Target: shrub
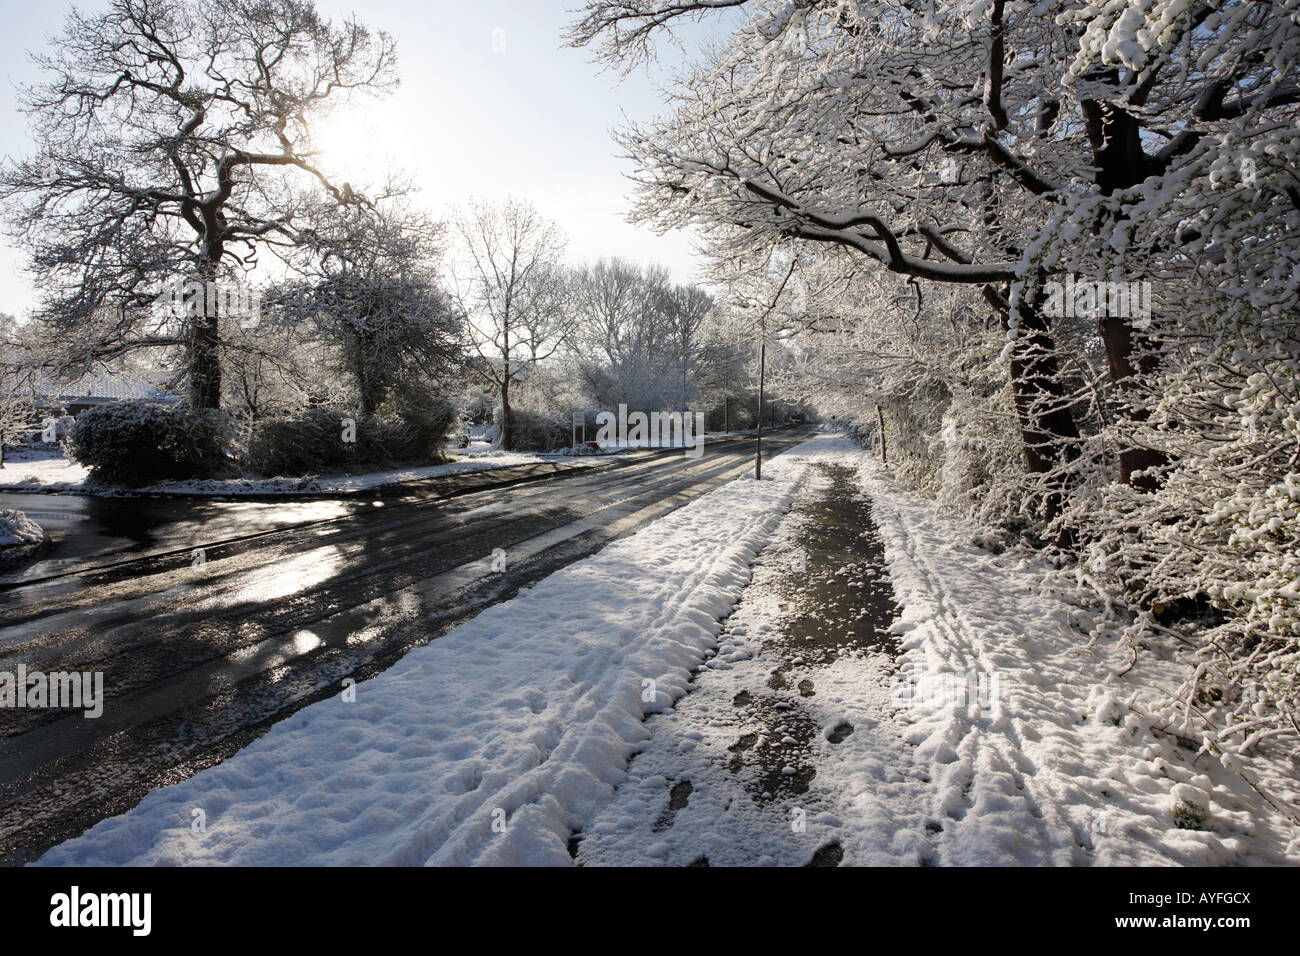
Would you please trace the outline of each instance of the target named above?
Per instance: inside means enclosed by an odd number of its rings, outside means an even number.
[[[456,421],[456,411],[448,401],[435,396],[412,397],[385,417],[355,417],[344,409],[312,408],[295,417],[262,421],[253,428],[244,457],[245,470],[264,476],[294,476],[367,467],[426,463],[441,460],[443,444]]]
[[[0,547],[27,545],[33,544],[41,541],[45,534],[39,525],[20,511],[12,510],[0,510]]]
[[[549,413],[515,409],[512,411],[513,427],[513,450],[544,452],[569,447],[572,441],[571,421]],[[501,440],[501,410],[497,409],[492,434],[493,442]]]
[[[342,469],[359,462],[365,420],[356,423],[356,442],[345,441],[346,421],[350,416],[338,410],[323,408],[311,408],[294,418],[268,419],[257,423],[252,430],[244,457],[245,469],[263,476],[296,476],[328,470]]]
[[[443,397],[429,393],[410,393],[394,405],[395,419],[389,419],[381,433],[384,439],[384,453],[398,463],[441,460],[445,443],[457,426],[459,414],[453,403]]]
[[[67,448],[70,457],[90,468],[90,476],[94,481],[136,487],[160,480],[211,477],[225,470],[229,462],[223,448],[226,429],[225,418],[219,413],[194,410],[184,406],[168,406],[142,401],[126,401],[89,409],[77,417],[68,437]]]

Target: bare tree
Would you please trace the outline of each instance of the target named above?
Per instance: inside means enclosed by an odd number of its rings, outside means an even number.
[[[39,154],[0,172],[0,199],[13,205],[12,226],[18,240],[30,245],[33,269],[45,297],[37,318],[84,365],[152,346],[183,347],[192,404],[203,409],[220,405],[221,317],[209,303],[200,309],[192,300],[182,316],[159,316],[153,305],[164,282],[188,278],[204,284],[229,279],[256,265],[258,249],[293,245],[301,196],[294,190],[309,185],[346,204],[353,199],[350,186],[336,187],[315,164],[309,126],[326,108],[358,91],[382,91],[397,83],[392,39],[351,19],[338,24],[322,19],[308,0],[114,0],[103,13],[71,12],[56,52],[35,58],[50,78],[23,91],[23,107],[41,146]]]
[[[672,288],[669,299],[669,319],[679,376],[680,388],[679,402],[682,409],[686,408],[692,396],[689,384],[701,360],[702,339],[701,334],[704,323],[715,307],[715,301],[707,291],[696,285],[679,285]]]
[[[692,375],[701,398],[721,413],[721,427],[729,432],[733,424],[741,421],[740,407],[756,394],[756,381],[753,377],[751,335],[729,310],[718,308],[709,313],[700,331],[700,346]]]
[[[453,270],[454,294],[468,320],[469,338],[478,359],[474,368],[498,393],[501,405],[501,446],[508,451],[514,446],[510,388],[531,367],[553,355],[569,335],[561,258],[565,243],[556,225],[523,200],[509,199],[494,203],[472,203],[455,217],[455,230],[460,242],[460,261]]]
[[[662,270],[643,271],[641,267],[625,259],[613,258],[574,270],[574,308],[578,327],[576,336],[586,377],[602,402],[627,401],[640,405],[651,399],[657,383],[656,369],[664,344],[661,307],[665,299],[667,276]]]

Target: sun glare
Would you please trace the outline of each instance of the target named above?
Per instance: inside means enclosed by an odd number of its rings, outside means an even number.
[[[313,148],[317,154],[316,163],[327,173],[355,181],[372,181],[381,177],[385,169],[398,160],[387,134],[388,123],[378,110],[356,108],[338,112],[318,122],[313,132]]]

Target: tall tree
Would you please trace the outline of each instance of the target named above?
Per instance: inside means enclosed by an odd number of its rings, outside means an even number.
[[[701,361],[702,333],[706,321],[715,307],[714,299],[706,290],[696,285],[676,285],[671,291],[669,298],[669,321],[680,384],[679,407],[685,410],[693,396],[690,383]]]
[[[675,390],[666,386],[676,370],[671,366],[674,353],[674,341],[671,326],[672,289],[666,268],[655,266],[643,268],[634,262],[616,257],[602,260],[573,271],[575,334],[585,373],[602,405],[625,402],[636,407],[659,408]]]
[[[442,228],[399,196],[377,202],[354,202],[339,212],[323,207],[320,226],[312,230],[305,249],[304,279],[279,297],[278,309],[291,325],[312,329],[323,345],[336,355],[339,369],[351,384],[363,415],[373,415],[395,390],[438,391],[463,361],[464,316],[438,283]]]
[[[191,297],[181,315],[159,315],[153,304],[168,282],[233,282],[256,263],[259,247],[293,244],[302,202],[294,193],[311,185],[346,203],[352,190],[334,185],[315,163],[310,128],[317,115],[354,93],[386,90],[396,84],[394,44],[386,34],[372,32],[353,18],[338,24],[322,18],[309,0],[113,0],[104,13],[71,12],[55,52],[35,58],[49,78],[23,90],[23,106],[40,146],[39,154],[0,172],[0,199],[12,204],[11,224],[20,242],[27,244],[44,300],[36,318],[73,354],[86,359],[108,359],[142,348],[179,345],[184,350],[191,402],[198,408],[217,407],[221,397],[221,316],[209,297]]]

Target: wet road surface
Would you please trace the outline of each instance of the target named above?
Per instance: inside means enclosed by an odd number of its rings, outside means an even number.
[[[302,706],[340,691],[345,677],[363,681],[485,607],[752,468],[752,439],[711,442],[698,460],[675,453],[639,453],[581,470],[522,468],[516,484],[474,491],[475,484],[515,479],[497,472],[451,482],[425,481],[351,499],[225,502],[0,495],[0,507],[29,507],[57,539],[49,558],[0,580],[0,672],[102,672],[106,701],[102,716],[87,720],[79,710],[0,709],[0,863],[22,863],[106,817],[130,809],[153,787],[177,781],[223,759]],[[807,436],[786,432],[764,439],[765,452],[777,453]]]

